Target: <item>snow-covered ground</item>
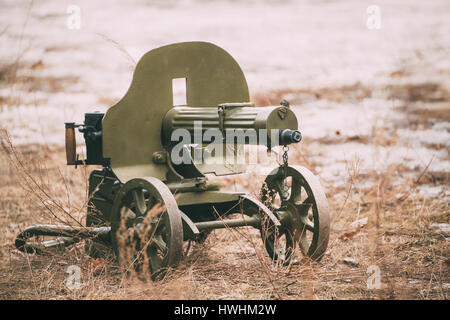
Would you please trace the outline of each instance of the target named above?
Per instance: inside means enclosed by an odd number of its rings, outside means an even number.
[[[228,51],[239,63],[246,75],[251,93],[261,93],[278,89],[296,89],[337,88],[358,83],[367,88],[378,88],[388,85],[404,85],[436,82],[446,90],[450,90],[450,2],[443,0],[413,2],[405,0],[375,2],[381,10],[381,30],[370,30],[367,26],[367,9],[372,3],[357,0],[285,1],[166,0],[100,1],[81,0],[69,1],[34,1],[2,0],[0,4],[0,66],[20,62],[17,79],[37,79],[32,86],[28,80],[13,84],[0,82],[0,126],[9,130],[16,145],[34,143],[63,144],[63,121],[82,121],[84,112],[97,110],[103,111],[124,95],[130,84],[134,64],[146,52],[156,47],[174,42],[198,40],[213,42]],[[432,158],[429,171],[449,171],[450,124],[445,121],[437,121],[429,128],[392,127],[407,117],[397,109],[404,104],[385,95],[367,98],[354,103],[314,100],[297,104],[294,97],[294,109],[299,116],[303,135],[317,139],[333,136],[337,130],[343,136],[370,136],[375,128],[395,129],[397,142],[391,146],[377,146],[356,142],[323,145],[319,142],[312,142],[322,163],[321,174],[328,179],[342,180],[346,163],[357,156],[362,160],[362,169],[384,170],[390,163],[402,163],[413,170],[421,171]],[[80,8],[81,28],[73,31],[67,27],[69,5],[76,5]],[[405,72],[403,77],[392,77],[392,72]],[[431,144],[443,145],[442,149],[427,148]],[[440,190],[450,196],[447,185]]]

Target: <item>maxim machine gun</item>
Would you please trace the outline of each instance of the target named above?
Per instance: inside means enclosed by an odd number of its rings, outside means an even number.
[[[285,100],[279,106],[255,107],[249,100],[249,91],[243,72],[235,60],[224,50],[212,44],[203,42],[184,42],[157,48],[145,54],[137,64],[131,85],[125,96],[105,113],[86,113],[84,124],[66,123],[66,152],[68,165],[100,165],[104,168],[92,170],[89,180],[89,205],[85,227],[38,225],[27,228],[16,237],[16,247],[23,251],[38,253],[56,247],[66,247],[85,238],[90,247],[89,254],[96,255],[95,243],[112,246],[120,262],[133,261],[136,269],[149,268],[153,278],[163,275],[166,268],[176,266],[182,258],[184,241],[203,241],[212,229],[251,226],[259,230],[268,255],[274,260],[286,264],[290,264],[295,249],[299,248],[303,254],[315,260],[320,259],[326,250],[329,238],[330,220],[326,198],[317,178],[305,167],[288,165],[287,146],[301,140],[296,116]],[[275,146],[283,146],[283,163],[270,172],[261,188],[261,198],[256,199],[244,193],[220,191],[220,182],[207,180],[206,173],[220,176],[243,173],[243,144],[266,145],[269,151]],[[186,104],[173,106],[173,79],[183,79],[186,87]],[[79,161],[76,151],[75,128],[84,134],[87,158]],[[36,243],[29,240],[35,236],[51,236],[57,238]]]

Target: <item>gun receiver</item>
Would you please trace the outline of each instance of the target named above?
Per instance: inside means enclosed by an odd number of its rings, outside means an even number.
[[[301,134],[298,130],[297,118],[292,110],[285,106],[255,107],[248,103],[241,103],[235,104],[229,103],[227,104],[222,104],[217,107],[193,107],[183,106],[175,107],[168,111],[163,120],[162,133],[162,141],[163,145],[170,145],[170,143],[178,143],[173,138],[174,131],[179,129],[188,131],[191,136],[201,133],[203,143],[220,142],[215,140],[215,135],[205,135],[204,133],[208,130],[220,131],[224,139],[219,143],[236,143],[235,139],[227,139],[227,133],[236,135],[236,132],[240,133],[244,139],[240,143],[253,144],[263,144],[269,147],[279,145],[286,145],[300,142],[301,138]]]

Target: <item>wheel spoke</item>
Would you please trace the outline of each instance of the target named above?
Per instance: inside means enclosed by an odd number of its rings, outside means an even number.
[[[312,200],[314,200],[312,196],[308,196],[307,199],[306,198],[303,202],[303,204],[307,204],[312,205],[314,201]]]
[[[287,199],[288,198],[288,194],[285,193],[287,193],[285,190],[284,179],[280,179],[274,181],[276,191],[278,192],[280,196],[280,200],[283,201]]]
[[[168,248],[166,244],[162,238],[161,236],[154,236],[152,240],[152,246],[155,246],[159,248],[164,254],[165,256],[168,251]]]
[[[301,185],[299,180],[292,177],[291,195],[290,196],[289,200],[292,202],[297,202],[299,199],[300,201],[301,193]]]
[[[313,199],[310,195],[308,198],[301,203],[296,203],[296,206],[301,216],[306,216],[308,213],[313,204]]]
[[[157,249],[154,247],[149,247],[149,249],[147,251],[150,267],[151,272],[154,273],[158,271],[162,267],[163,263],[163,259],[160,259],[159,255],[158,257]]]
[[[142,189],[134,189],[136,190],[132,190],[133,199],[135,204],[136,210],[136,214],[140,216],[144,216],[147,211],[147,205],[146,205],[144,193]]]
[[[302,230],[298,230],[299,234],[299,239],[298,243],[302,253],[306,255],[309,249],[310,245],[308,238],[306,234],[306,230],[304,227]]]
[[[126,227],[129,228],[134,226],[134,221],[136,217],[136,215],[129,207],[125,206],[124,205],[121,209],[121,216],[124,221]]]
[[[306,229],[307,230],[311,232],[314,232],[314,224],[310,219],[309,221],[308,217],[305,217],[301,220],[303,224]]]

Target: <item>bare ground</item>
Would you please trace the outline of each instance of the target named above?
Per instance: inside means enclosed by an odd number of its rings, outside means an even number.
[[[273,265],[264,250],[257,230],[218,230],[212,233],[204,244],[196,244],[178,268],[170,272],[164,280],[153,283],[144,283],[128,278],[121,274],[114,257],[103,259],[90,259],[85,252],[82,243],[64,253],[43,256],[27,255],[16,250],[13,245],[15,234],[27,226],[37,223],[63,223],[74,225],[72,217],[83,223],[86,198],[86,177],[91,168],[83,167],[76,169],[64,166],[64,151],[61,147],[36,145],[23,146],[11,152],[6,141],[2,139],[4,148],[0,161],[2,184],[0,188],[1,232],[0,298],[5,299],[132,299],[139,298],[162,299],[405,299],[448,299],[450,281],[449,232],[435,227],[449,222],[449,202],[420,196],[415,189],[422,184],[433,185],[448,184],[448,172],[416,172],[400,185],[394,185],[399,176],[406,175],[410,170],[400,165],[393,165],[385,172],[359,173],[357,161],[348,165],[348,180],[337,188],[323,180],[333,216],[331,237],[328,251],[319,263],[309,261],[299,255],[299,263],[288,267]],[[249,173],[250,177],[227,177],[224,182],[257,195],[262,181],[261,176]],[[302,147],[290,151],[291,162],[304,165],[315,171],[320,164],[307,155],[311,144],[304,140]],[[83,288],[70,291],[66,286],[68,265],[81,266]],[[371,290],[367,288],[368,266],[379,266],[381,273],[381,289]],[[351,227],[352,222],[365,217],[369,218],[366,225]],[[375,137],[369,137],[361,143],[374,143]],[[332,143],[347,143],[338,139]]]
[[[87,106],[99,104],[105,109],[120,98],[129,82],[130,66],[123,61],[124,47],[114,48],[97,39],[63,30],[65,16],[55,2],[33,7],[24,2],[20,8],[10,2],[2,11],[9,26],[0,26],[0,36],[5,48],[14,46],[14,58],[0,63],[0,299],[423,299],[448,299],[450,291],[449,208],[449,134],[450,108],[448,53],[449,47],[444,23],[448,21],[445,2],[433,1],[430,7],[408,4],[408,9],[383,3],[383,12],[395,12],[384,16],[385,33],[367,33],[360,21],[335,13],[336,9],[357,18],[366,8],[357,3],[320,6],[287,2],[267,9],[242,2],[241,13],[259,12],[254,29],[242,34],[241,19],[210,21],[209,12],[201,16],[203,25],[213,24],[216,32],[225,26],[230,33],[208,33],[202,24],[187,30],[198,37],[221,44],[237,53],[252,86],[278,87],[253,93],[252,100],[258,105],[277,104],[286,97],[300,117],[305,140],[289,150],[290,163],[306,166],[319,176],[326,192],[332,217],[330,246],[321,262],[312,262],[299,255],[297,264],[286,267],[273,265],[264,250],[257,230],[218,230],[212,233],[204,244],[194,245],[185,259],[161,281],[144,283],[122,275],[113,256],[93,260],[86,255],[82,243],[63,253],[40,256],[23,254],[14,248],[14,240],[17,233],[33,223],[52,223],[74,225],[85,221],[88,167],[73,168],[65,166],[62,121],[80,119]],[[144,31],[152,10],[166,18],[161,32],[140,34],[126,28],[109,29],[107,22],[98,27],[96,19],[108,21],[118,16],[119,5],[108,11],[91,10],[86,29],[97,32],[110,31],[139,53],[166,42],[167,37],[179,41],[186,40],[169,21],[175,11],[138,3],[144,14],[135,18]],[[225,187],[258,195],[263,176],[252,167],[246,175],[223,178]],[[70,264],[82,269],[82,289],[70,290],[66,284]],[[371,265],[380,268],[381,289],[370,289],[367,285]],[[354,115],[373,112],[357,130],[353,126]],[[375,74],[380,69],[388,72],[374,77],[358,71],[366,66]],[[281,79],[289,79],[299,85],[279,89]],[[311,50],[292,48],[293,43],[301,44],[312,41]],[[285,23],[273,22],[272,9],[283,16]],[[233,5],[221,1],[217,7],[235,12]],[[204,5],[183,8],[193,14]],[[14,139],[14,149],[9,144],[6,128]],[[388,104],[392,106],[386,114],[376,114]],[[368,222],[358,227],[351,224],[365,218]],[[279,50],[275,39],[280,39],[283,50]],[[247,47],[249,35],[256,41]],[[410,24],[419,16],[421,24]],[[317,79],[314,85],[308,86],[310,79]],[[355,79],[363,75],[364,84]],[[74,59],[76,67],[66,61]],[[300,52],[298,57],[287,53]]]

